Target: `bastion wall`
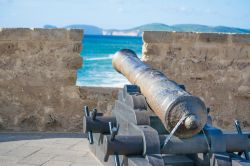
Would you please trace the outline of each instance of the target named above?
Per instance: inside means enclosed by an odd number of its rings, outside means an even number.
[[[83,105],[88,105],[91,109],[96,108],[101,112],[109,114],[117,96],[118,88],[84,87],[76,87],[76,70],[82,66],[82,59],[79,54],[82,48],[83,30],[68,29],[28,29],[24,28],[12,29],[0,29],[0,132],[7,131],[61,131],[59,132],[75,131],[80,132],[82,128]],[[162,32],[144,32],[143,37],[143,60],[153,67],[162,71],[170,78],[181,84],[185,84],[187,91],[201,98],[211,110],[211,114],[213,118],[213,123],[217,126],[226,129],[233,129],[233,119],[239,119],[245,129],[250,130],[250,35],[240,34],[198,33]]]
[[[186,86],[187,91],[201,98],[211,110],[210,114],[212,115],[214,125],[218,126],[225,129],[234,129],[233,119],[239,119],[245,129],[250,129],[250,34],[233,34],[211,33],[192,33],[170,32],[144,32],[143,37],[143,60],[155,68],[159,69],[171,79]]]
[[[62,29],[28,29],[18,28],[16,29],[1,29],[0,32],[0,131],[81,131],[82,127],[82,109],[84,105],[89,105],[91,110],[95,107],[103,112],[106,110],[110,111],[118,89],[106,88],[98,88],[78,87],[75,85],[76,81],[76,70],[82,66],[82,59],[79,54],[82,48],[83,31],[74,29],[70,30]]]

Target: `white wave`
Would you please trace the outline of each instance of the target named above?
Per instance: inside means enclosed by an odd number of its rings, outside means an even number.
[[[142,54],[141,53],[137,53],[137,56],[141,59],[142,58]]]
[[[108,54],[108,56],[106,57],[102,57],[88,58],[82,58],[85,60],[92,61],[105,60],[112,59],[114,55],[115,54]],[[141,59],[142,58],[142,54],[137,54],[138,58]]]
[[[80,86],[95,87],[113,87],[122,88],[125,86],[123,85],[130,84],[129,82],[124,82],[110,83],[93,83],[89,84],[91,83],[78,82],[77,81],[76,86]]]
[[[76,85],[79,86],[99,87],[117,87],[121,88],[126,84],[130,84],[128,80],[123,76],[120,74],[113,72],[106,72],[101,75],[97,74],[91,74],[88,76],[93,75],[90,77],[86,77],[78,78],[77,81]],[[86,79],[88,80],[86,83]],[[102,78],[101,80],[99,79]]]
[[[115,54],[110,54],[106,57],[100,57],[96,58],[98,57],[94,58],[82,58],[85,60],[92,61],[96,60],[94,61],[103,60],[112,59],[114,55]]]

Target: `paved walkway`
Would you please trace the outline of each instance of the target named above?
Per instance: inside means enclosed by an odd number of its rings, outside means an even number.
[[[90,152],[88,146],[88,141],[83,134],[73,133],[36,133],[0,133],[0,166],[30,166],[34,165],[38,166],[88,166],[90,165],[97,166],[101,165],[94,157]]]

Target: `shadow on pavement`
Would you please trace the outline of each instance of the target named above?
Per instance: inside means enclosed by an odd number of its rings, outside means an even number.
[[[62,138],[87,138],[87,136],[85,134],[81,133],[41,133],[31,133],[33,132],[27,133],[1,133],[0,131],[0,142],[16,141],[23,140],[32,140],[45,139]]]

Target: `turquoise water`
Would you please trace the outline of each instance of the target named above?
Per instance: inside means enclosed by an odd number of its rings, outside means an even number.
[[[89,35],[85,35],[83,41],[83,48],[81,54],[83,58],[83,67],[78,70],[77,75],[77,86],[88,86],[111,87],[123,87],[124,84],[128,84],[127,79],[123,76],[115,71],[112,66],[112,57],[116,51],[121,50],[119,49],[127,48],[131,49],[136,52],[139,57],[141,57],[142,47],[142,37],[114,36],[109,36]]]

